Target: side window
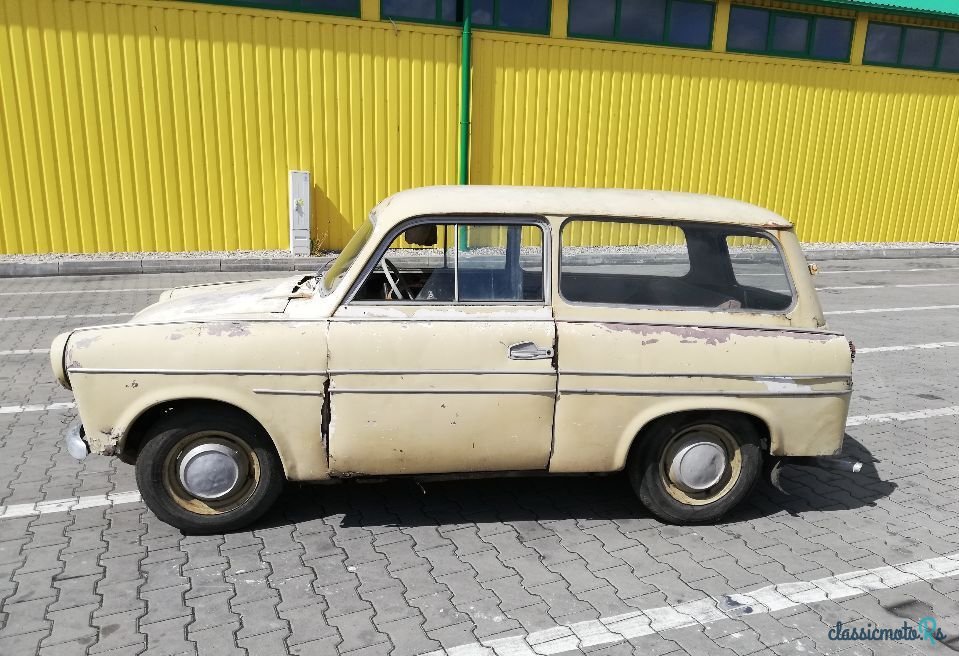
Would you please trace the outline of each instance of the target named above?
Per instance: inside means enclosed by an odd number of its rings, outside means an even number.
[[[791,305],[792,297],[790,282],[781,256],[779,251],[769,238],[760,236],[727,234],[725,239],[734,278],[742,299],[742,308],[747,309],[781,311],[786,309]]]
[[[560,272],[560,293],[567,301],[583,303],[662,307],[678,307],[741,310],[780,311],[790,307],[792,300],[790,286],[779,251],[768,238],[733,228],[700,224],[668,224],[644,221],[572,219],[564,223],[561,234]]]
[[[355,301],[422,303],[490,302],[544,302],[543,231],[539,225],[472,223],[463,222],[421,223],[402,231],[379,258],[354,297]]]

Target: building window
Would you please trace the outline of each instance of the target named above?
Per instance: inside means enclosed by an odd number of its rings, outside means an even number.
[[[732,6],[730,13],[727,46],[727,51],[849,62],[854,22],[847,19],[739,6]]]
[[[475,26],[508,31],[544,34],[549,33],[550,15],[550,0],[525,0],[521,3],[510,0],[472,0],[472,22]],[[381,15],[384,19],[390,19],[446,25],[456,25],[462,22],[462,0],[382,0]]]
[[[327,14],[354,17],[360,17],[360,0],[190,0],[196,2],[264,9],[270,9],[299,12]]]
[[[711,44],[715,3],[700,0],[569,0],[569,36],[696,48],[709,48]]]
[[[959,71],[959,32],[908,26],[870,22],[868,27],[863,62],[869,64],[932,70]]]

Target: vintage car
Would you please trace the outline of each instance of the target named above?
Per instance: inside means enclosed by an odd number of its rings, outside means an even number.
[[[557,474],[626,472],[642,504],[663,521],[681,523],[714,521],[746,497],[767,463],[788,456],[830,456],[841,448],[850,395],[853,349],[843,335],[827,330],[808,267],[791,224],[774,213],[745,203],[711,196],[650,191],[469,186],[420,188],[399,193],[378,204],[331,266],[316,275],[181,287],[167,291],[127,323],[80,328],[53,341],[50,361],[58,381],[75,393],[80,421],[67,433],[67,448],[78,458],[92,451],[133,463],[142,498],[158,517],[187,532],[222,532],[248,524],[269,509],[286,481],[307,481],[407,475],[535,473]]]

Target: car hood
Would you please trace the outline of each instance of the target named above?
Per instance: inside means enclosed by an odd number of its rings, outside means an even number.
[[[133,317],[132,322],[174,321],[179,320],[237,318],[284,312],[290,299],[311,295],[308,289],[299,289],[305,278],[301,275],[288,278],[204,284],[170,289],[162,294],[158,302],[145,308]]]

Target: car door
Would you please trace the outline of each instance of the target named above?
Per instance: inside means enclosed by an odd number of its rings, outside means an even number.
[[[401,226],[388,236],[343,304],[333,315],[329,330],[331,388],[330,467],[333,475],[401,474],[545,469],[549,461],[556,382],[554,355],[555,328],[547,292],[545,222],[524,218],[490,220],[445,218]]]

